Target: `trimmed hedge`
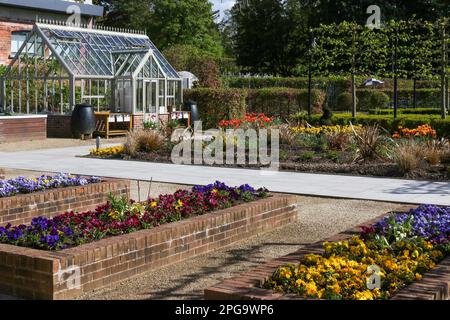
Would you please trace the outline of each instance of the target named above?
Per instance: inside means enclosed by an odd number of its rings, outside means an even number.
[[[216,128],[220,121],[226,119],[241,118],[247,113],[264,113],[269,116],[280,117],[286,119],[289,115],[302,111],[307,111],[308,105],[308,90],[304,90],[288,88],[273,88],[246,90],[244,89],[226,89],[198,88],[196,89],[184,90],[184,100],[193,100],[197,102],[201,119],[205,128]],[[313,89],[312,95],[313,113],[322,114],[322,108],[325,98],[324,91]]]
[[[402,115],[395,119],[391,116],[359,114],[355,119],[349,114],[334,114],[331,120],[332,124],[344,125],[348,125],[351,121],[353,124],[370,125],[378,124],[385,129],[393,133],[398,130],[400,126],[408,128],[416,128],[421,125],[428,124],[437,131],[437,134],[442,137],[450,137],[450,118],[446,119],[445,120],[436,115]],[[320,125],[320,116],[316,115],[308,118],[308,122],[312,125]]]
[[[270,116],[285,118],[289,117],[289,115],[308,110],[308,90],[288,88],[265,88],[263,89],[256,89],[248,90],[247,111],[251,113],[263,113]],[[321,114],[323,110],[323,104],[326,96],[322,90],[312,89],[312,96],[313,114]]]
[[[204,128],[216,128],[221,120],[237,118],[241,118],[245,115],[247,108],[246,102],[247,94],[247,90],[232,89],[196,88],[196,89],[184,90],[184,99],[196,101],[198,105],[199,113]]]
[[[400,108],[397,113],[406,115],[413,114],[435,115],[441,115],[441,109],[433,108],[412,108],[404,109]],[[394,111],[393,109],[370,109],[368,114],[377,115],[393,115]]]
[[[258,88],[264,88],[285,87],[301,89],[308,89],[308,77],[222,77],[221,80],[223,86],[231,88],[249,88],[253,89]],[[317,88],[325,89],[330,83],[340,87],[346,87],[350,88],[350,77],[341,76],[337,76],[332,78],[322,77],[313,77],[313,84],[316,89]],[[416,84],[417,89],[435,88],[439,88],[440,84],[440,80],[418,80]],[[399,79],[399,88],[406,90],[413,90],[413,80]],[[381,88],[385,90],[393,90],[393,79],[382,79],[384,83]],[[356,83],[358,87],[367,77],[357,77]]]

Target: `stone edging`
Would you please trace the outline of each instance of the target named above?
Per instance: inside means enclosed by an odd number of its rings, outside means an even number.
[[[291,254],[270,261],[249,271],[244,273],[237,277],[229,279],[209,288],[204,291],[204,296],[206,300],[307,300],[309,299],[292,294],[277,293],[270,290],[261,288],[264,283],[280,266],[288,264],[298,264],[299,260],[308,254],[323,254],[322,243],[344,240],[348,239],[360,233],[361,226],[367,226],[375,223],[390,213],[388,213],[366,222],[360,226],[353,228],[322,241],[311,244]],[[416,282],[401,290],[391,298],[394,300],[450,300],[450,256],[443,261],[434,269],[425,275],[422,280]],[[397,211],[407,211],[413,207],[406,205],[403,209]]]

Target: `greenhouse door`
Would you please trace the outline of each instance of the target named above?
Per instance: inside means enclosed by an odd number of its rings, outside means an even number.
[[[145,83],[146,97],[146,108],[145,112],[147,113],[151,113],[156,114],[158,109],[158,105],[157,107],[158,101],[157,97],[158,89],[158,83],[155,79],[155,81],[146,81]]]

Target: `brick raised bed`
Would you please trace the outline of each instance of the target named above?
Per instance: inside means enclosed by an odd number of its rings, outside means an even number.
[[[109,238],[77,247],[56,252],[43,251],[7,245],[0,245],[0,293],[35,299],[68,299],[73,298],[84,292],[108,286],[116,282],[125,280],[150,270],[200,255],[226,246],[259,233],[289,224],[297,219],[296,196],[276,195],[269,198],[173,223],[166,224],[153,229],[139,231],[131,234]]]
[[[28,194],[23,194],[4,198],[0,198],[0,227],[10,223],[14,225],[30,223],[33,218],[40,216],[51,217],[69,211],[85,211],[93,209],[99,205],[106,203],[111,192],[115,196],[125,195],[129,196],[130,186],[130,181],[110,179],[99,183],[82,186],[53,189],[46,190],[46,191]]]
[[[303,257],[308,254],[323,254],[322,244],[326,241],[331,242],[349,239],[354,236],[360,233],[361,225],[320,242],[314,243],[286,256],[272,260],[254,269],[244,273],[237,277],[223,281],[219,284],[209,288],[204,291],[204,296],[206,300],[306,300],[308,299],[292,294],[277,293],[267,289],[263,289],[262,286],[271,275],[281,266],[288,264],[298,264]],[[392,297],[392,300],[450,300],[450,256],[443,261],[434,269],[425,275],[422,280],[417,281],[400,291]],[[387,214],[367,222],[362,225],[367,226],[378,221]],[[405,207],[405,211],[409,210],[412,207]]]
[[[0,141],[5,142],[12,142],[34,140],[45,140],[47,136],[47,115],[32,115],[30,116],[0,116]]]

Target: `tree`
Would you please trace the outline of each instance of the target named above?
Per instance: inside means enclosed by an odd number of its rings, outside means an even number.
[[[192,45],[206,52],[219,56],[223,54],[223,50],[219,33],[218,28],[214,21],[212,9],[212,4],[207,0],[132,0],[128,1],[114,0],[103,0],[99,2],[106,8],[106,17],[100,22],[106,25],[118,27],[138,29],[146,30],[151,39],[159,48],[164,49],[174,45]]]
[[[255,73],[267,73],[286,76],[291,75],[298,59],[300,55],[298,43],[294,38],[296,26],[299,21],[294,18],[295,16],[289,14],[289,10],[291,1],[271,0],[238,0],[230,13],[234,28],[232,33],[234,48],[238,64],[244,67],[244,70]]]

